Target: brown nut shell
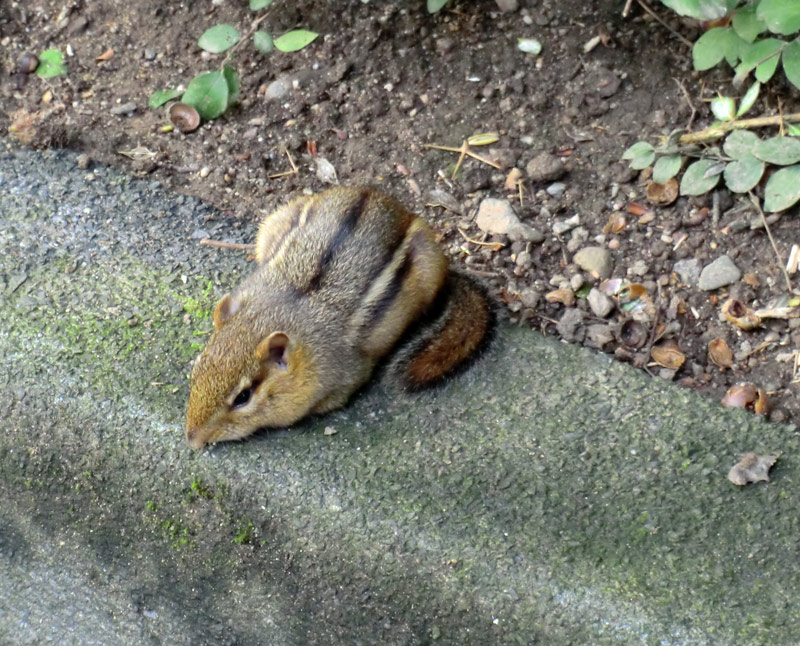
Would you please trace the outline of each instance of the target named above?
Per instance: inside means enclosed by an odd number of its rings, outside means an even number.
[[[652,348],[651,353],[652,359],[661,366],[674,370],[678,370],[683,364],[686,358],[680,349],[677,343],[673,341],[668,341]]]
[[[721,402],[723,406],[729,407],[746,408],[758,414],[765,415],[769,413],[769,403],[767,395],[764,390],[749,382],[735,384],[727,391]]]
[[[17,63],[17,71],[26,74],[33,73],[37,68],[39,64],[39,60],[36,55],[29,53],[24,53],[19,59]]]
[[[726,319],[731,323],[745,330],[751,330],[757,327],[761,324],[761,318],[756,314],[754,310],[743,303],[733,298],[729,298],[723,305],[721,310]]]
[[[729,346],[725,340],[719,337],[718,337],[709,342],[708,347],[708,354],[710,361],[721,369],[730,368],[733,364],[734,359],[733,354]]]
[[[644,325],[640,322],[633,319],[628,319],[620,324],[615,333],[616,338],[620,343],[628,348],[635,349],[641,348],[648,341],[648,332]]]
[[[679,186],[677,181],[674,177],[662,184],[651,181],[646,188],[646,197],[652,202],[659,204],[670,204],[677,199],[679,192]]]
[[[195,108],[187,104],[176,102],[171,105],[169,109],[169,115],[171,123],[182,133],[188,133],[194,131],[199,127],[201,119],[199,114]]]

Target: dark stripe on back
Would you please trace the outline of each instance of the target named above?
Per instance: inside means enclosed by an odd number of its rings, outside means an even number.
[[[342,246],[353,233],[364,211],[369,194],[367,191],[362,191],[357,202],[352,205],[347,211],[342,219],[338,230],[323,253],[318,267],[316,272],[309,282],[306,293],[318,290],[328,266]]]
[[[311,210],[314,203],[310,206],[305,201],[298,210],[297,208],[290,221],[288,228],[284,230],[276,242],[272,244],[268,256],[263,259],[263,263],[268,263],[275,254],[277,254],[283,245],[287,236],[297,227],[300,217],[307,207]],[[311,213],[309,213],[309,218],[311,217]]]
[[[366,323],[366,327],[374,327],[384,315],[395,301],[412,269],[418,253],[418,247],[419,241],[424,234],[424,231],[418,231],[409,241],[405,255],[400,265],[395,272],[391,280],[386,286],[385,290],[378,300],[372,306],[372,310]]]

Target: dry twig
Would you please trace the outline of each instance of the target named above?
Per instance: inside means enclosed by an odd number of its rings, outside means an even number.
[[[255,248],[255,244],[233,243],[213,240],[204,238],[199,241],[201,245],[213,246],[215,247],[239,250],[252,250]]]
[[[765,216],[760,204],[759,199],[750,191],[749,193],[750,199],[756,209],[760,215],[778,261],[778,263],[784,275],[786,282],[788,291],[792,293],[792,287],[791,280],[787,271],[784,263],[778,250]]]
[[[793,113],[795,114],[767,116],[729,121],[715,124],[705,129],[692,133],[688,133],[681,136],[679,141],[683,144],[697,143],[715,140],[725,136],[728,132],[738,129],[745,129],[777,125],[781,126],[785,123],[793,123],[800,122],[800,113]]]

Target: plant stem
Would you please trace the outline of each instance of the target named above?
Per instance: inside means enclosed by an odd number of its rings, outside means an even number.
[[[697,143],[719,139],[732,130],[741,129],[780,125],[786,122],[793,123],[800,122],[800,113],[793,113],[795,114],[783,115],[765,116],[753,118],[736,120],[715,124],[709,127],[699,131],[682,135],[679,140],[682,144]]]
[[[760,215],[778,261],[779,267],[781,268],[784,275],[789,293],[792,293],[792,287],[791,280],[786,269],[773,237],[762,208],[761,207],[759,199],[750,190],[749,196],[752,203]]]
[[[242,36],[238,42],[230,49],[228,51],[219,68],[222,70],[227,63],[231,60],[234,53],[246,42],[248,42],[251,37],[257,30],[261,22],[269,16],[271,10],[267,10],[267,12],[253,21],[248,32]]]

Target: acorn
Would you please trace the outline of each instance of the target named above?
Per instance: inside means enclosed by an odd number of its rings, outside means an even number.
[[[37,68],[39,64],[39,59],[34,54],[28,53],[24,53],[17,62],[17,69],[20,73],[27,74],[33,73]]]

